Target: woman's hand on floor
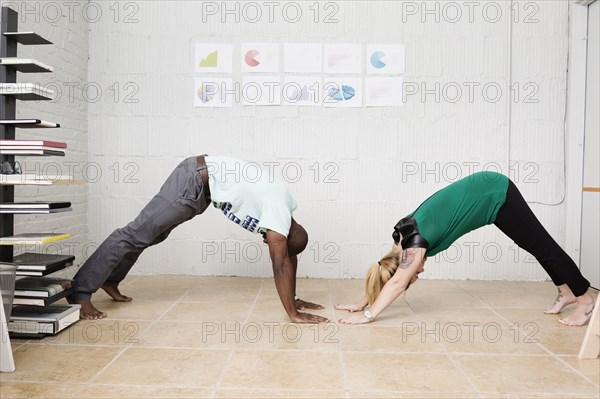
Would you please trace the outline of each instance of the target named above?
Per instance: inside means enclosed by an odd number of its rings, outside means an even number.
[[[345,310],[351,312],[361,311],[365,308],[355,304],[338,304],[334,306],[335,309],[340,310]]]
[[[363,324],[370,323],[373,319],[369,319],[362,314],[356,314],[344,319],[339,319],[339,322],[343,324],[347,324],[351,325],[358,324]]]

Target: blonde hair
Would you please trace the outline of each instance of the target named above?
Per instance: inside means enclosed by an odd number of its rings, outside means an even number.
[[[379,295],[384,285],[389,281],[396,271],[399,265],[399,258],[396,253],[398,247],[394,245],[391,251],[387,254],[377,263],[370,266],[365,279],[365,289],[368,299],[369,306],[373,304]]]

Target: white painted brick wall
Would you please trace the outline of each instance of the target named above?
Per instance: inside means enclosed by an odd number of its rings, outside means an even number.
[[[60,170],[66,174],[70,169],[74,171],[76,178],[80,178],[88,158],[88,104],[81,96],[81,87],[88,82],[88,60],[89,24],[82,18],[70,19],[67,8],[62,9],[62,16],[54,13],[53,9],[47,8],[45,2],[35,1],[22,1],[5,2],[1,5],[10,7],[20,13],[18,25],[19,31],[33,31],[54,43],[50,45],[30,46],[18,45],[18,57],[33,58],[54,68],[54,73],[17,74],[17,81],[23,83],[28,82],[41,84],[55,91],[55,99],[51,101],[17,101],[17,118],[35,118],[60,123],[60,129],[16,129],[16,139],[42,139],[67,142],[68,146],[65,157],[17,157],[26,169],[52,173]],[[15,233],[56,231],[71,233],[71,238],[41,247],[19,247],[17,252],[25,250],[37,252],[72,254],[76,256],[75,265],[81,264],[83,260],[82,250],[87,242],[88,228],[88,185],[82,185],[41,187],[29,186],[16,186],[15,191],[15,200],[30,200],[71,201],[73,211],[51,215],[15,215]],[[70,268],[56,275],[71,275],[75,273],[75,268]],[[69,93],[69,84],[75,85],[73,92]]]
[[[406,15],[406,5],[422,7],[425,2],[353,1],[337,2],[339,23],[313,23],[309,3],[301,3],[306,17],[296,24],[286,23],[278,12],[274,22],[235,23],[232,16],[223,24],[219,15],[202,20],[202,2],[136,2],[138,23],[116,23],[108,17],[90,25],[90,79],[104,88],[120,85],[120,102],[106,96],[89,106],[89,160],[100,164],[105,174],[98,184],[89,184],[89,239],[98,242],[113,230],[129,222],[158,189],[164,179],[182,158],[199,153],[231,155],[259,162],[299,163],[304,177],[288,186],[300,204],[295,217],[308,229],[311,242],[301,261],[298,275],[314,277],[362,277],[369,263],[377,260],[390,246],[392,226],[434,191],[447,185],[459,167],[461,173],[497,165],[507,174],[508,160],[516,164],[515,181],[529,200],[547,203],[559,202],[564,192],[563,159],[563,126],[567,56],[567,2],[535,2],[535,8],[524,9],[524,4],[516,1],[511,15],[508,2],[481,2],[474,10],[472,23],[463,4],[463,17],[454,24],[442,15],[438,24],[432,15]],[[192,107],[194,43],[201,42],[232,43],[236,55],[242,42],[403,43],[406,47],[406,80],[420,90],[401,108],[330,109],[287,107],[246,107],[236,103],[232,109],[200,109]],[[212,209],[174,231],[168,241],[143,253],[132,273],[223,274],[262,276],[271,274],[267,251],[258,238],[236,227]],[[465,251],[474,247],[473,255],[431,259],[425,277],[460,279],[546,279],[540,265],[526,263],[522,253],[515,257],[511,242],[492,226],[469,234],[456,244]],[[531,206],[559,243],[564,243],[564,204]],[[456,103],[427,94],[422,102],[422,90],[437,87],[461,86],[462,98]],[[258,262],[237,262],[227,249],[250,249],[257,243],[263,251]],[[497,102],[484,101],[483,85],[494,84],[504,91]],[[135,174],[138,183],[123,183],[123,165],[131,161],[140,167]],[[502,14],[497,22],[488,22],[481,12],[486,7],[500,7]],[[136,103],[123,103],[126,83],[137,84]],[[323,164],[336,163],[335,183],[325,183]],[[116,182],[109,167],[118,162],[121,173]],[[315,183],[312,165],[321,164],[320,177]],[[468,84],[476,84],[473,101],[468,101]],[[519,98],[509,104],[509,68],[513,94]],[[437,5],[441,11],[447,3],[426,2],[430,10]],[[234,63],[234,79],[241,80],[240,67]],[[537,103],[523,102],[529,93]],[[497,257],[492,251],[498,247],[502,252]],[[512,19],[512,43],[508,43]],[[525,23],[525,16],[538,22]],[[102,9],[109,16],[108,3]]]

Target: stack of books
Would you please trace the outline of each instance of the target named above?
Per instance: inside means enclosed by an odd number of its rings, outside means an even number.
[[[17,306],[13,308],[10,320],[7,325],[11,338],[23,338],[27,339],[36,338],[42,338],[48,335],[52,335],[56,334],[79,320],[79,311],[81,306],[77,304],[53,305],[43,307]]]
[[[25,277],[16,281],[14,294],[13,305],[47,306],[68,295],[72,292],[71,289],[72,280],[49,277]]]
[[[72,210],[70,202],[51,202],[36,201],[32,202],[22,202],[0,203],[0,213],[23,214],[43,214],[70,211]]]
[[[0,140],[0,155],[45,155],[64,156],[65,154],[64,150],[67,148],[67,144],[63,142],[59,142],[43,140]]]
[[[16,273],[17,276],[44,276],[66,268],[72,265],[75,257],[71,255],[48,254],[27,252],[14,257],[12,261],[13,264],[18,267]]]

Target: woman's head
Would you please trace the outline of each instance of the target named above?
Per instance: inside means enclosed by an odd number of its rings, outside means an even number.
[[[399,265],[399,258],[397,254],[397,247],[395,244],[391,251],[382,258],[378,263],[371,265],[367,273],[365,284],[366,284],[365,289],[368,297],[369,305],[373,304],[379,295],[384,285],[389,281],[396,271]]]

